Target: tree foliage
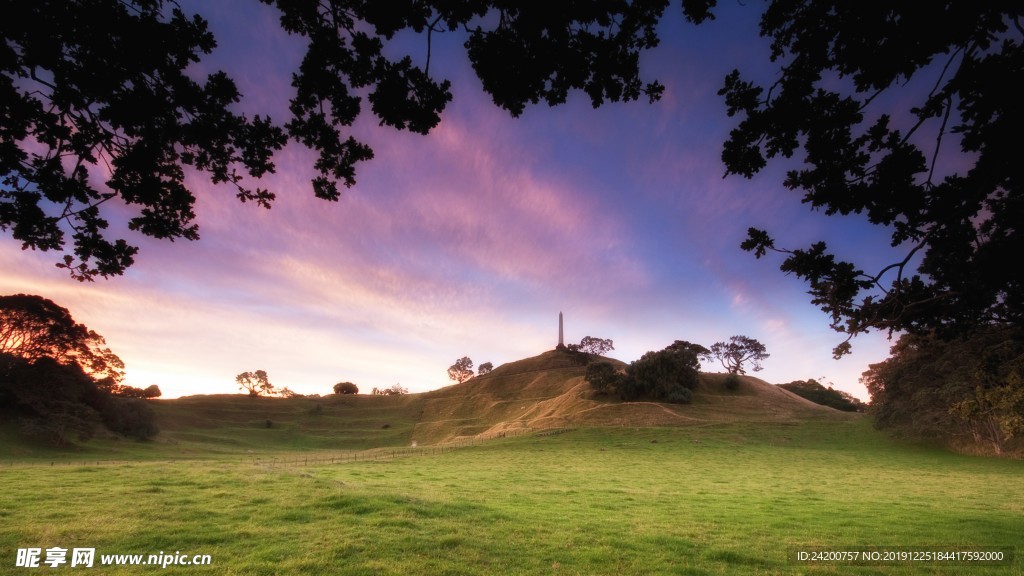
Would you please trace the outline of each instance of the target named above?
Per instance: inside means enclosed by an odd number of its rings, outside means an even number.
[[[616,393],[622,400],[633,400],[647,398],[677,403],[688,403],[692,398],[692,392],[699,383],[699,360],[691,350],[669,347],[664,350],[646,353],[639,359],[633,362],[622,373],[609,362],[596,362],[589,365],[584,378],[598,394]]]
[[[132,386],[124,385],[119,385],[112,388],[111,393],[116,396],[127,398],[147,399],[152,398],[156,398],[162,395],[162,393],[157,385],[154,384],[144,389]]]
[[[76,440],[89,440],[100,423],[115,432],[138,438],[147,438],[158,433],[150,407],[123,396],[151,397],[160,393],[155,385],[144,390],[118,384],[123,375],[123,363],[107,348],[102,337],[75,321],[69,311],[41,296],[19,295],[0,297],[0,413],[17,421],[23,433],[57,445],[64,445]]]
[[[358,394],[358,389],[357,385],[347,381],[338,383],[333,386],[333,390],[335,394],[343,395],[352,394]]]
[[[252,372],[244,372],[237,375],[235,379],[240,389],[247,391],[250,397],[255,397],[271,395],[275,392],[275,388],[273,384],[269,382],[267,372],[263,370],[257,370]]]
[[[479,365],[477,371],[477,375],[484,375],[490,373],[493,369],[493,363],[489,362],[486,362]]]
[[[598,362],[588,365],[585,375],[585,380],[597,394],[607,394],[615,392],[620,386],[625,374],[616,369],[610,362]]]
[[[742,247],[760,258],[770,250],[786,255],[780,269],[808,281],[813,303],[830,315],[832,327],[848,336],[834,351],[837,358],[850,350],[851,337],[875,329],[950,337],[992,323],[1020,327],[1024,318],[1024,268],[1011,264],[1024,249],[1024,235],[1019,224],[1024,213],[1019,139],[1024,119],[1018,97],[1004,87],[1024,82],[1024,4],[1009,2],[880,3],[799,0],[770,2],[761,22],[761,34],[771,40],[771,59],[779,65],[775,81],[768,87],[755,85],[735,71],[727,77],[723,90],[729,114],[741,117],[721,153],[729,173],[751,177],[773,158],[797,156],[803,162],[788,172],[783,185],[802,194],[804,203],[829,215],[864,214],[870,222],[885,228],[902,255],[876,270],[837,258],[825,241],[800,249],[779,248],[767,231],[752,228]]]
[[[813,379],[793,381],[778,386],[813,402],[842,411],[851,412],[865,412],[867,407],[863,402],[846,392],[828,387]]]
[[[712,345],[709,352],[704,357],[708,359],[717,359],[730,374],[746,374],[743,364],[750,363],[754,371],[762,370],[761,362],[771,356],[766,351],[766,347],[755,339],[740,335],[733,336],[726,342],[718,342]]]
[[[473,361],[468,357],[462,357],[455,362],[447,371],[449,379],[455,381],[460,384],[473,377]]]
[[[435,127],[452,95],[450,82],[432,76],[431,43],[436,33],[462,31],[470,62],[495,104],[518,117],[529,103],[561,104],[575,89],[586,93],[595,107],[603,103],[660,97],[662,85],[640,80],[639,53],[658,44],[655,27],[666,6],[663,2],[594,2],[572,9],[556,9],[544,4],[482,1],[401,3],[359,2],[353,0],[297,1],[261,0],[278,11],[282,28],[307,40],[306,53],[292,76],[291,119],[279,126],[268,117],[239,115],[232,110],[242,97],[232,79],[220,70],[194,80],[192,73],[217,44],[205,21],[169,0],[98,0],[86,3],[44,0],[6,5],[0,28],[0,143],[0,229],[9,230],[24,248],[66,251],[58,265],[80,280],[119,275],[134,262],[138,249],[123,238],[109,238],[108,223],[116,211],[129,213],[128,229],[154,238],[195,240],[200,236],[195,220],[195,191],[184,177],[190,170],[204,174],[213,183],[232,187],[239,200],[269,208],[276,194],[252,183],[275,169],[273,154],[291,140],[316,152],[311,190],[318,199],[339,200],[339,185],[353,186],[358,163],[374,157],[371,147],[353,137],[351,128],[367,104],[379,124],[423,134]],[[707,0],[685,0],[685,16],[696,23],[709,16]],[[420,34],[422,48],[415,54],[402,54],[397,35]]]
[[[380,388],[374,387],[371,392],[371,395],[378,396],[403,395],[409,393],[408,389],[401,386],[399,382],[387,388]]]
[[[124,364],[106,345],[104,338],[85,326],[74,321],[69,311],[50,300],[37,295],[16,294],[0,297],[0,352],[23,358],[31,362],[43,358],[50,358],[61,364],[74,364],[109,388],[116,386],[124,377]]]
[[[666,349],[677,351],[684,351],[693,353],[698,359],[703,358],[707,358],[710,354],[710,350],[701,345],[687,341],[676,340],[670,345]]]
[[[877,426],[905,435],[986,447],[999,454],[1012,440],[1024,436],[1024,332],[1010,328],[988,327],[954,339],[908,334],[901,337],[892,348],[890,358],[869,368],[861,378],[872,397],[871,403]]]
[[[583,338],[578,346],[578,350],[587,354],[604,355],[610,351],[614,350],[613,341],[610,339],[604,339],[588,336]]]

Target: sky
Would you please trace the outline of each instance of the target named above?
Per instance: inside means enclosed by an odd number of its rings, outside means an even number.
[[[481,88],[455,34],[436,36],[430,72],[453,81],[454,98],[428,137],[380,127],[366,111],[352,131],[374,148],[376,159],[357,165],[357,183],[336,204],[314,198],[309,183],[314,154],[294,143],[276,155],[277,172],[259,183],[278,193],[272,210],[238,202],[231,191],[191,175],[201,240],[169,242],[128,234],[141,251],[125,276],[81,284],[54,266],[59,254],[25,251],[3,231],[0,243],[0,294],[37,293],[69,309],[77,321],[100,333],[126,365],[126,384],[142,387],[157,384],[166,396],[240,392],[234,377],[243,371],[266,370],[272,383],[303,394],[329,394],[335,382],[352,381],[364,392],[397,384],[417,393],[449,385],[446,369],[463,356],[496,366],[551,350],[557,342],[558,314],[564,312],[567,344],[588,336],[613,339],[612,357],[628,362],[679,339],[709,345],[738,334],[758,339],[771,355],[754,375],[774,384],[813,378],[867,400],[859,375],[887,355],[891,343],[883,332],[856,337],[852,354],[835,361],[830,351],[844,338],[830,329],[828,316],[810,304],[806,284],[779,271],[780,258],[757,259],[738,248],[750,226],[768,229],[782,246],[802,247],[820,239],[869,270],[894,259],[887,232],[858,217],[827,217],[800,204],[799,194],[781,187],[785,165],[776,163],[752,179],[724,175],[720,149],[734,123],[717,93],[727,73],[736,67],[753,79],[770,79],[765,40],[757,37],[758,6],[725,2],[714,21],[698,27],[684,23],[676,7],[669,8],[661,28],[662,46],[641,59],[646,77],[667,85],[662,101],[606,105],[596,110],[578,93],[561,107],[533,106],[518,119],[495,107]],[[234,78],[245,98],[239,109],[286,121],[291,72],[302,58],[304,42],[281,31],[273,9],[249,0],[184,4],[186,10],[198,6],[219,40],[219,47],[194,70],[201,75],[223,68]],[[411,36],[400,41],[420,63],[425,56],[425,39]],[[704,363],[705,371],[724,371],[720,365]]]

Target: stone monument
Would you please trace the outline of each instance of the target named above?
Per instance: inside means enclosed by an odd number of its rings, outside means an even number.
[[[559,320],[558,343],[555,350],[562,350],[566,348],[564,344],[563,318],[561,310],[559,316]]]

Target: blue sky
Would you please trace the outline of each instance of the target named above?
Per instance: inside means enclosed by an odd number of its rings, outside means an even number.
[[[774,165],[751,180],[724,176],[719,150],[733,123],[716,91],[733,67],[757,77],[769,71],[764,41],[756,37],[757,7],[726,3],[716,21],[694,28],[670,8],[662,27],[662,46],[642,60],[648,75],[667,85],[663,101],[608,105],[596,110],[579,94],[559,108],[532,107],[516,120],[492,105],[473,74],[456,35],[441,36],[433,51],[431,72],[453,80],[455,97],[437,128],[427,137],[377,127],[373,117],[363,116],[353,130],[375,148],[376,158],[359,166],[357,187],[345,191],[339,204],[315,200],[308,184],[313,154],[293,144],[277,156],[278,172],[263,182],[279,195],[271,211],[238,203],[231,192],[194,177],[201,241],[168,243],[130,236],[142,250],[126,276],[82,285],[54,268],[55,254],[24,252],[10,239],[0,243],[0,291],[41,294],[70,309],[76,319],[103,335],[127,366],[129,385],[159,385],[167,396],[238,391],[233,377],[241,371],[266,369],[273,383],[304,393],[329,393],[334,382],[353,381],[364,391],[399,383],[415,392],[448,385],[446,370],[460,356],[497,365],[544,352],[557,342],[557,313],[565,312],[567,342],[590,335],[614,340],[611,356],[628,362],[680,339],[708,345],[740,333],[760,340],[771,354],[758,376],[773,383],[824,376],[838,388],[868,398],[858,378],[868,365],[886,358],[889,344],[883,333],[857,337],[852,356],[833,361],[830,350],[843,339],[828,328],[828,318],[809,303],[805,284],[778,271],[778,259],[757,259],[738,248],[750,225],[775,232],[780,246],[802,247],[820,238],[867,268],[892,256],[885,231],[857,217],[829,217],[811,212],[780,184],[785,165]],[[201,8],[222,44],[198,71],[226,68],[246,96],[242,108],[284,120],[290,91],[288,71],[302,56],[302,42],[279,31],[272,9],[246,1]],[[426,51],[422,38],[407,38],[403,46],[421,57]]]

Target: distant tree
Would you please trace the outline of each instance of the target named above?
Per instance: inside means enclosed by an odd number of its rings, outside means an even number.
[[[473,361],[468,357],[462,357],[455,362],[448,370],[447,372],[450,379],[458,383],[462,383],[473,377]]]
[[[712,345],[709,353],[704,356],[708,359],[718,359],[730,374],[746,374],[743,366],[747,361],[751,363],[754,371],[762,371],[761,361],[768,358],[765,346],[756,340],[745,336],[732,336],[728,342],[718,342]]]
[[[697,387],[699,380],[699,361],[696,355],[690,351],[667,348],[661,351],[646,353],[638,360],[631,363],[627,369],[626,377],[621,390],[625,393],[626,399],[633,399],[643,396],[651,396],[655,398],[669,401],[688,402],[692,395],[691,391]],[[680,392],[683,388],[689,393]]]
[[[352,394],[358,394],[358,388],[355,384],[346,381],[335,384],[333,388],[335,394],[343,395]]]
[[[579,351],[589,354],[604,355],[609,351],[614,350],[613,341],[610,339],[603,339],[589,336],[585,336],[581,341],[578,347]]]
[[[598,394],[614,393],[624,400],[634,400],[642,398],[649,398],[674,403],[689,403],[692,399],[694,390],[699,382],[699,360],[695,352],[685,347],[670,346],[663,350],[648,352],[621,371],[608,362],[597,362],[589,365],[584,378]]]
[[[608,362],[598,362],[588,365],[584,379],[592,388],[597,394],[607,394],[612,393],[619,389],[622,381],[625,375]]]
[[[828,387],[813,379],[803,381],[793,381],[779,386],[810,401],[842,411],[853,412],[864,412],[867,408],[866,404],[844,391],[836,390],[830,386]]]
[[[687,351],[691,352],[699,358],[707,358],[710,354],[710,350],[699,344],[692,343],[687,341],[676,340],[665,349],[681,351]]]
[[[477,375],[485,375],[493,370],[493,364],[490,362],[486,362],[479,365]]]
[[[265,395],[270,395],[274,393],[274,386],[269,382],[267,373],[263,370],[257,370],[254,372],[243,372],[236,376],[236,382],[240,388],[246,390],[252,398]]]
[[[380,391],[382,395],[403,395],[408,393],[408,389],[400,385],[400,383],[397,383]]]
[[[291,398],[302,397],[302,395],[294,391],[287,387],[283,387],[275,391],[277,395],[283,398]]]
[[[581,366],[586,366],[590,364],[592,359],[591,355],[581,350],[580,344],[570,344],[561,349],[563,354],[567,355],[574,364]]]
[[[162,393],[157,385],[154,384],[144,389],[136,387],[124,385],[117,385],[111,388],[112,395],[128,398],[135,398],[146,399],[160,397]]]
[[[380,389],[376,387],[373,387],[371,391],[371,395],[375,396],[384,395],[384,392]]]

